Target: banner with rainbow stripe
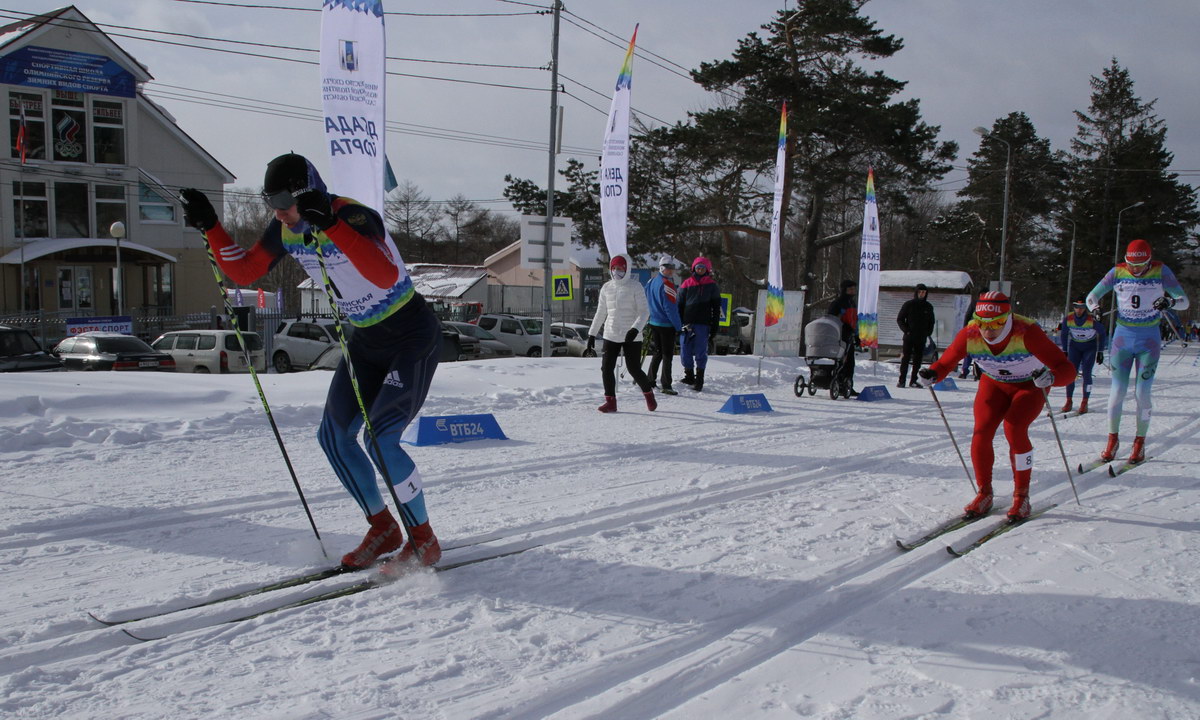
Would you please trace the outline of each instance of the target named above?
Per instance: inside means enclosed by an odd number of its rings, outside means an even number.
[[[632,65],[637,33],[636,25],[617,79],[602,147],[600,186],[600,204],[602,228],[607,250],[610,258],[627,252],[628,165],[629,157],[629,124],[632,76]]]
[[[862,347],[866,349],[874,349],[878,347],[878,304],[879,296],[881,248],[878,213],[874,183],[873,169],[869,167],[867,181],[860,258],[860,269],[858,281],[858,334]]]
[[[764,326],[768,327],[776,324],[783,318],[785,311],[783,288],[780,244],[783,218],[781,217],[785,182],[786,163],[787,107],[784,101],[781,113],[777,149],[776,169],[768,271],[768,282]]]

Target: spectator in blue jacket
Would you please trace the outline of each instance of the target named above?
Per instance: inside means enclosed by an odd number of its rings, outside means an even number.
[[[650,310],[649,328],[651,344],[651,358],[648,375],[652,383],[658,378],[661,366],[661,389],[664,394],[673,395],[679,394],[672,388],[672,365],[677,334],[682,326],[677,301],[677,287],[674,280],[676,264],[670,255],[662,255],[659,265],[659,274],[651,279],[645,290]]]

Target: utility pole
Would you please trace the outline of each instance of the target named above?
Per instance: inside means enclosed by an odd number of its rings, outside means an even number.
[[[551,334],[552,258],[553,246],[552,242],[553,220],[555,209],[554,202],[557,146],[558,103],[557,99],[558,81],[558,59],[561,1],[553,0],[553,26],[552,43],[550,113],[548,159],[548,174],[545,223],[544,228],[544,248],[543,265],[544,273],[542,353],[542,357],[551,357]]]

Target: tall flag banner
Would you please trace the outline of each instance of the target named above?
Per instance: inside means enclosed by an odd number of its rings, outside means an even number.
[[[16,143],[22,165],[26,164],[28,138],[25,108],[24,101],[20,102],[19,119],[19,125]]]
[[[777,324],[783,317],[785,312],[784,305],[780,243],[783,219],[781,218],[785,180],[786,162],[787,109],[784,101],[782,108],[778,138],[775,182],[768,271],[768,282],[764,326],[768,327]]]
[[[600,193],[601,218],[604,237],[609,258],[627,252],[628,161],[629,157],[629,124],[633,57],[637,32],[636,26],[617,79],[603,142],[603,152],[601,160]]]
[[[858,332],[862,348],[873,349],[878,347],[878,307],[880,276],[880,233],[873,170],[869,168],[867,181],[860,258],[860,269],[858,283]]]
[[[385,190],[385,39],[382,0],[323,0],[320,48],[320,58],[325,134],[330,157],[332,187],[338,194],[352,198],[374,209],[383,217]]]

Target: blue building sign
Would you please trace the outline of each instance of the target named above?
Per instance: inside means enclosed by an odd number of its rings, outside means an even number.
[[[133,98],[135,96],[136,84],[134,77],[113,60],[105,56],[36,46],[26,46],[0,58],[0,83]]]

